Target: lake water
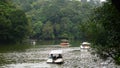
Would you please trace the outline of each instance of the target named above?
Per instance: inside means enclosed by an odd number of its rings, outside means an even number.
[[[39,41],[35,44],[37,45],[14,45],[4,46],[0,46],[0,68],[102,68],[104,67],[100,65],[102,64],[100,63],[106,62],[104,61],[98,57],[94,56],[96,55],[91,55],[91,53],[89,52],[85,52],[80,50],[79,46],[80,46],[81,41],[77,40],[78,41],[70,41],[70,45],[72,46],[66,48],[62,48],[59,46],[60,42],[61,41]],[[51,50],[63,50],[63,57],[65,62],[64,63],[60,65],[56,64],[47,64],[46,61],[48,59],[48,55]],[[119,67],[115,65],[113,64],[115,63],[110,63],[105,67],[104,68],[120,68],[120,67]]]
[[[37,40],[36,45],[26,44],[28,45],[21,45],[23,44],[19,45],[3,45],[5,46],[1,45],[0,46],[0,65],[2,66],[3,64],[3,66],[8,64],[13,65],[17,63],[19,65],[23,65],[21,66],[25,65],[28,65],[28,66],[33,64],[28,62],[38,62],[34,64],[37,65],[35,64],[39,64],[37,63],[42,61],[40,60],[41,61],[37,60],[37,59],[41,59],[39,57],[39,53],[38,52],[42,53],[43,52],[44,54],[43,50],[48,48],[52,49],[53,48],[59,46],[59,45],[61,41],[57,40],[58,41],[55,40],[51,40],[53,41],[38,41]],[[80,42],[78,40],[76,41],[69,41],[72,48],[73,47],[79,46]],[[30,55],[35,53],[37,53],[37,57],[38,56],[36,59],[36,56],[35,57],[32,55]],[[29,61],[27,57],[29,57],[30,60]],[[44,63],[41,64],[44,65]],[[42,55],[44,56],[43,53]],[[48,50],[44,50],[46,51]],[[48,51],[47,53],[49,53]],[[44,60],[43,58],[42,60]],[[27,61],[27,64],[26,63]],[[39,65],[40,67],[40,64]]]
[[[61,41],[59,40],[55,40],[49,41],[50,40],[46,41],[38,41],[36,45],[40,46],[45,45],[59,45]],[[73,40],[69,41],[69,42],[72,47],[76,47],[80,46],[81,41],[79,40]]]

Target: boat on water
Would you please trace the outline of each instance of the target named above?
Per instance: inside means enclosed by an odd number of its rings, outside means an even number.
[[[63,47],[69,47],[70,45],[68,41],[69,40],[64,39],[62,40],[61,41],[60,46]]]
[[[64,61],[62,55],[63,51],[61,50],[52,50],[49,54],[49,58],[47,59],[47,63],[49,63],[62,64]]]
[[[90,43],[86,42],[83,42],[80,46],[81,49],[89,49],[90,47]]]

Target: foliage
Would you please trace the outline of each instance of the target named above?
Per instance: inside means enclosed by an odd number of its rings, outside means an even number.
[[[91,14],[91,10],[95,7],[99,6],[100,4],[101,3],[97,4],[93,2],[95,1],[89,2],[83,2],[76,0],[13,0],[13,1],[16,5],[19,8],[23,9],[26,13],[27,17],[31,20],[33,27],[32,25],[33,29],[33,36],[32,34],[31,38],[40,39],[47,39],[45,40],[52,39],[59,39],[63,38],[74,39],[81,39],[82,35],[80,34],[81,32],[80,27],[79,29],[80,23],[86,22],[89,18],[88,15]],[[36,22],[38,24],[36,25],[40,25],[39,26],[35,26]],[[41,23],[38,23],[39,22]]]
[[[11,2],[8,1],[10,0],[0,0],[0,43],[15,43],[20,42],[24,39],[29,35],[30,29],[29,24],[24,12],[18,9],[16,9],[12,4],[11,6]]]
[[[102,56],[103,54],[103,57],[112,57],[115,61],[116,63],[120,64],[120,58],[119,60],[120,54],[120,44],[119,46],[120,38],[119,40],[120,36],[120,32],[119,30],[120,20],[119,22],[120,18],[120,13],[118,11],[111,2],[112,1],[108,0],[105,4],[104,2],[104,5],[96,9],[95,9],[94,13],[93,18],[90,19],[90,22],[92,22],[88,24],[94,24],[89,26],[93,27],[92,28],[85,30],[88,31],[90,30],[95,32],[95,34],[91,34],[92,36],[93,37],[89,36],[92,38],[92,42],[96,45],[98,46],[94,46],[97,50],[98,54]],[[92,33],[94,32],[84,32],[88,34]],[[95,27],[93,26],[95,23]],[[98,26],[99,25],[101,26]]]

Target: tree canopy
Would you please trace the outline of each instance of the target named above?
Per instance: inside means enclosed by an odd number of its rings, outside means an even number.
[[[24,12],[21,10],[17,9],[13,6],[9,0],[0,0],[0,43],[16,43],[21,41],[28,36],[30,31],[29,24]]]
[[[86,33],[88,37],[87,38],[94,43],[94,46],[99,55],[103,57],[112,57],[115,61],[116,63],[120,64],[120,43],[119,45],[120,39],[119,40],[120,36],[120,31],[119,29],[120,23],[119,19],[120,21],[120,12],[117,10],[120,9],[115,7],[117,6],[114,6],[114,3],[113,5],[111,0],[106,0],[108,1],[104,3],[103,6],[101,6],[95,9],[91,19],[90,19],[89,23],[87,23],[88,28],[90,29],[85,28],[84,30],[86,31],[83,33]],[[84,28],[86,25],[83,25]]]
[[[80,24],[87,21],[89,18],[88,14],[89,15],[91,14],[91,10],[96,7],[100,6],[102,4],[98,1],[100,0],[87,2],[83,2],[76,0],[13,0],[14,4],[16,4],[18,8],[19,8],[23,9],[26,13],[27,16],[33,25],[34,26],[32,26],[34,30],[33,31],[33,36],[32,34],[31,38],[40,39],[47,39],[45,40],[54,39],[59,39],[63,38],[76,39],[80,39],[82,38],[81,33],[82,33],[79,27],[80,27]],[[39,25],[41,26],[35,26],[35,24]]]

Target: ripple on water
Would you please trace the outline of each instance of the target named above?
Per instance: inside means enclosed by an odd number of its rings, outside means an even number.
[[[5,65],[7,66],[2,66],[2,68],[51,68],[50,65],[43,62],[44,63],[23,63],[13,64]]]
[[[102,61],[102,60],[95,56],[90,53],[91,52],[86,51],[84,52],[79,50],[79,47],[75,47],[63,48],[58,48],[54,47],[56,48],[32,48],[25,51],[27,52],[20,52],[8,53],[0,54],[0,56],[3,55],[7,62],[8,61],[12,63],[8,64],[5,65],[1,66],[0,67],[1,68],[80,68],[78,67],[83,68],[100,68],[100,64]],[[59,50],[60,49],[64,51],[63,56],[65,62],[63,62],[65,63],[61,65],[51,64],[47,64],[46,61],[48,57],[49,52],[52,50],[57,50],[57,49]],[[115,65],[113,64],[108,64],[107,67],[110,68],[115,68]],[[14,60],[14,64],[13,62]],[[120,68],[119,66],[118,68]]]

